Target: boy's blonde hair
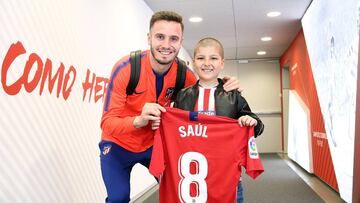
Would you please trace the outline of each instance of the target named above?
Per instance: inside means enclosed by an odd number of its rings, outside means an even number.
[[[223,59],[224,57],[224,50],[223,46],[220,41],[214,38],[210,37],[206,37],[200,40],[199,40],[195,47],[194,52],[194,59],[197,52],[200,47],[213,46],[217,47],[218,48],[220,52],[220,55]]]

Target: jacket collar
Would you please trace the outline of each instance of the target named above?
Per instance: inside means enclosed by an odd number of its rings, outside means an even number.
[[[224,83],[222,79],[218,78],[217,77],[218,82],[217,89],[222,88],[223,88]],[[193,87],[196,89],[198,89],[199,84],[199,80],[198,79],[196,83]]]

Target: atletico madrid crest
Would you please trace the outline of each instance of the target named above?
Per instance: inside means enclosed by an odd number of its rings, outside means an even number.
[[[105,155],[109,153],[111,149],[111,146],[104,146],[102,152],[103,155]]]
[[[174,92],[175,88],[173,87],[171,87],[166,90],[165,98],[170,99],[171,97]]]

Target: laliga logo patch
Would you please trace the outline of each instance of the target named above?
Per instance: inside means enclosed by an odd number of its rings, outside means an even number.
[[[165,98],[168,99],[171,97],[174,92],[175,88],[173,87],[171,87],[166,90]]]
[[[256,145],[254,136],[253,136],[249,139],[248,143],[248,147],[249,155],[251,159],[258,159],[259,157]]]
[[[102,152],[103,155],[107,155],[109,153],[111,149],[111,145],[107,145],[109,146],[104,146]]]

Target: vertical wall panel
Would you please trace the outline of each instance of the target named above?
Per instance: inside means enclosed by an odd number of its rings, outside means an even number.
[[[311,126],[313,162],[314,174],[316,175],[336,190],[338,190],[338,188],[334,172],[334,169],[328,145],[323,121],[315,85],[314,79],[312,75],[311,68],[304,37],[303,31],[301,30],[287,51],[283,55],[280,61],[281,67],[285,66],[289,66],[290,76],[290,89],[296,91],[310,110]]]
[[[357,0],[342,1],[338,0],[319,0],[313,2],[307,10],[302,20],[302,24],[313,75],[315,82],[317,94],[326,131],[327,143],[329,147],[339,189],[340,196],[346,201],[350,202],[352,198],[354,155],[355,120],[356,98],[356,90],[358,55],[358,43],[360,2]]]

